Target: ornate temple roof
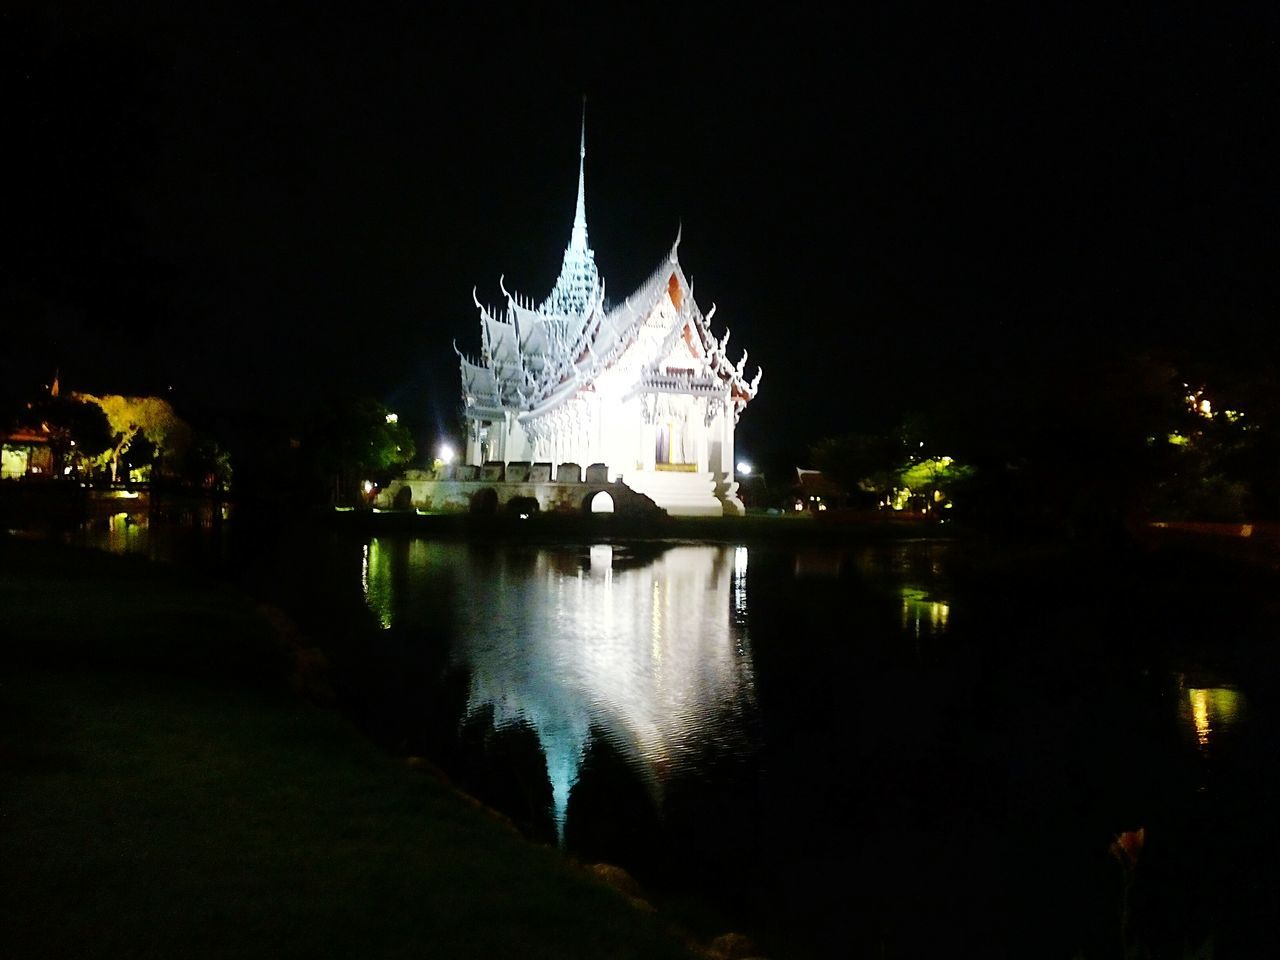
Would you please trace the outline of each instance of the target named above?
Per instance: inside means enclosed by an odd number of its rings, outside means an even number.
[[[593,251],[589,246],[585,210],[585,118],[580,146],[580,165],[576,207],[570,242],[566,249],[560,274],[550,294],[540,308],[546,314],[572,315],[584,313],[596,296],[600,282]]]
[[[580,148],[578,193],[574,222],[559,276],[549,296],[539,305],[506,289],[503,278],[498,282],[507,304],[499,314],[473,297],[480,314],[481,352],[478,358],[459,354],[463,392],[469,418],[496,420],[511,412],[532,431],[536,422],[585,390],[635,342],[650,319],[661,315],[669,326],[655,350],[647,351],[628,394],[681,393],[715,398],[732,406],[735,418],[757,391],[760,372],[750,382],[744,378],[746,352],[736,365],[727,359],[728,331],[721,340],[711,335],[710,321],[716,310],[704,315],[693,298],[691,287],[678,261],[679,231],[666,259],[624,303],[609,308],[588,239],[585,204],[585,122]],[[691,367],[678,370],[659,369],[659,364],[677,348],[681,338],[687,344]]]

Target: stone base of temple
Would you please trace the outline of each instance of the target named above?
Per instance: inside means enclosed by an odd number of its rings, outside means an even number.
[[[743,502],[737,495],[739,485],[737,481],[731,479],[730,475],[723,473],[714,473],[714,494],[723,506],[723,515],[739,517],[745,515],[745,506]]]
[[[396,479],[378,493],[373,505],[380,510],[415,510],[428,513],[518,516],[531,513],[548,513],[562,515],[589,515],[599,508],[597,498],[604,494],[610,514],[630,519],[661,517],[663,512],[647,497],[621,483],[602,481],[548,482],[524,482],[501,480],[447,480],[425,479],[425,471],[406,471],[406,476]]]
[[[629,488],[646,496],[672,516],[722,516],[725,512],[724,504],[715,495],[715,482],[712,474],[708,472],[640,471],[626,474],[622,479]]]

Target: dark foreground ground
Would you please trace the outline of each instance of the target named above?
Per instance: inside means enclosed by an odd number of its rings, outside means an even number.
[[[235,592],[206,585],[173,568],[0,538],[0,956],[9,957],[688,957],[680,935],[550,848],[532,845],[431,774],[391,758],[357,735],[337,713],[311,703],[299,689],[317,686],[314,655],[283,640],[279,620]]]

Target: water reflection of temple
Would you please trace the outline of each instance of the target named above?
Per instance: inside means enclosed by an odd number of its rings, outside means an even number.
[[[457,600],[451,604],[455,641],[451,656],[469,675],[468,715],[492,709],[495,728],[523,722],[536,731],[546,757],[557,824],[562,831],[569,798],[593,729],[603,735],[659,800],[665,780],[680,773],[710,743],[723,752],[752,749],[741,718],[753,699],[753,682],[745,629],[746,549],[703,545],[677,546],[643,557],[613,546],[495,551],[476,546],[414,542],[406,552],[373,540],[368,546],[362,577],[367,601],[384,624],[390,625],[429,585],[431,574],[450,581]]]

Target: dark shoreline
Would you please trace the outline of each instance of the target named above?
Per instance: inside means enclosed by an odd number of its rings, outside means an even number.
[[[327,512],[320,517],[334,529],[367,535],[400,534],[435,539],[487,539],[543,541],[587,540],[606,541],[655,541],[723,543],[854,543],[885,540],[925,539],[954,540],[955,527],[927,521],[870,519],[862,514],[827,518],[751,515],[743,517],[668,517],[656,519],[623,517],[536,515],[525,519],[457,514],[420,514],[415,511],[355,510]]]

